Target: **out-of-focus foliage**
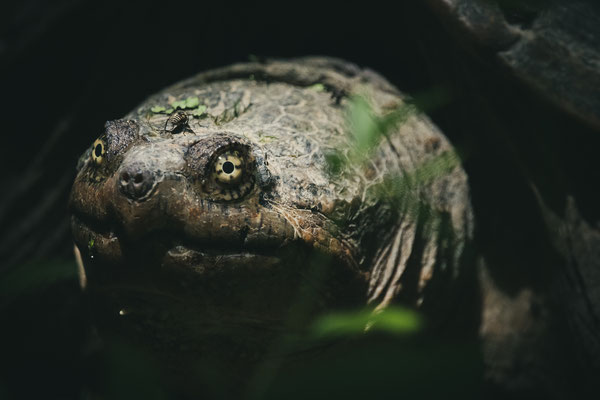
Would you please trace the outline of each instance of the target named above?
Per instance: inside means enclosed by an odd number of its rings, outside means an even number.
[[[431,216],[431,210],[430,205],[423,201],[418,190],[419,186],[444,175],[459,165],[461,161],[457,154],[453,151],[448,151],[430,160],[425,162],[414,170],[397,176],[386,176],[383,181],[375,187],[378,196],[383,199],[386,199],[398,209],[403,209],[407,210],[409,215],[415,216],[420,212],[422,216]]]
[[[366,167],[368,163],[372,152],[389,134],[391,130],[396,129],[415,113],[436,108],[449,101],[449,92],[439,88],[421,94],[396,109],[381,116],[377,116],[368,100],[361,96],[351,97],[347,115],[347,121],[353,140],[350,148],[340,149],[326,157],[333,176],[342,173],[347,169]],[[381,181],[371,188],[376,196],[393,205],[398,210],[404,210],[407,216],[414,218],[431,218],[435,216],[430,204],[423,199],[419,188],[445,175],[461,164],[462,158],[453,150],[448,150],[431,159],[425,160],[412,170],[403,171],[400,175],[385,175]]]
[[[403,104],[394,110],[381,116],[377,116],[367,98],[360,95],[355,95],[350,98],[347,114],[347,124],[353,138],[352,144],[349,148],[339,149],[334,153],[328,155],[327,160],[329,164],[330,171],[335,174],[339,173],[350,166],[361,166],[367,162],[372,151],[389,132],[403,123],[414,114],[439,107],[449,101],[449,93],[440,87],[420,94],[411,100]],[[440,174],[444,171],[436,171]]]
[[[402,335],[416,333],[422,326],[422,317],[414,311],[405,308],[391,306],[380,311],[375,311],[369,309],[326,315],[316,320],[311,330],[311,334],[318,338],[328,338],[351,337],[363,335],[366,331],[373,332],[381,332],[393,335]]]

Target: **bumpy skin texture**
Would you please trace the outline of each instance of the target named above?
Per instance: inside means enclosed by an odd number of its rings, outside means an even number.
[[[118,310],[144,327],[144,336],[168,336],[166,342],[203,352],[207,335],[233,341],[231,334],[219,336],[215,325],[261,328],[243,336],[260,354],[262,339],[283,326],[302,286],[315,289],[305,320],[324,310],[369,304],[382,307],[398,299],[427,310],[443,310],[461,277],[471,271],[461,267],[464,246],[471,237],[472,219],[465,173],[458,165],[435,176],[411,180],[410,195],[419,200],[411,205],[381,194],[385,179],[414,176],[422,165],[453,150],[447,140],[425,116],[415,114],[389,132],[373,152],[366,166],[354,165],[339,173],[333,173],[326,160],[328,154],[353,147],[353,138],[346,118],[350,94],[366,95],[378,115],[385,115],[405,103],[400,92],[376,73],[339,60],[323,58],[306,58],[296,60],[238,64],[200,74],[154,95],[121,120],[108,122],[101,137],[105,153],[100,163],[96,162],[93,147],[82,156],[70,200],[73,234],[84,263],[87,290],[97,302],[100,314],[117,316]],[[164,106],[194,96],[207,107],[204,118],[189,117],[187,125],[175,130],[168,116],[151,112],[151,107]],[[217,156],[237,151],[243,170],[240,184],[220,185],[214,173]],[[317,83],[326,90],[314,89]]]

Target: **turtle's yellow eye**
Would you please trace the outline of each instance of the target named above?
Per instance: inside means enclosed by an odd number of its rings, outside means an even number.
[[[105,142],[101,139],[97,139],[93,144],[91,156],[96,165],[101,165],[102,162],[105,154],[106,150]]]
[[[251,192],[254,186],[255,181],[256,161],[248,149],[239,144],[236,149],[232,144],[230,147],[218,150],[205,171],[205,176],[210,179],[202,179],[202,189],[212,200],[219,201],[234,201],[243,198]]]
[[[222,184],[229,185],[237,184],[241,181],[244,171],[244,164],[243,160],[237,151],[227,152],[220,155],[215,162],[214,167],[214,175],[217,182]]]

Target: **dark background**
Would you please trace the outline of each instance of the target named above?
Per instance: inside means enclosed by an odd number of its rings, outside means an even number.
[[[546,299],[552,289],[551,278],[562,262],[546,233],[532,189],[534,183],[552,209],[562,215],[567,193],[576,196],[581,214],[591,223],[600,220],[595,189],[600,172],[595,163],[600,136],[591,126],[572,117],[499,65],[492,50],[472,44],[446,24],[423,1],[401,1],[392,6],[372,2],[334,7],[328,3],[287,2],[271,7],[254,2],[110,1],[99,2],[26,0],[3,3],[0,15],[0,84],[2,119],[0,213],[0,271],[8,282],[20,281],[19,271],[35,262],[63,262],[72,258],[66,204],[77,158],[102,130],[105,121],[120,118],[152,93],[202,70],[257,58],[323,55],[339,57],[379,72],[408,95],[444,92],[449,100],[427,112],[462,154],[469,178],[476,217],[478,250],[486,259],[496,284],[510,296],[527,286]],[[95,373],[80,366],[80,348],[86,328],[75,279],[68,279],[40,290],[5,297],[0,322],[2,357],[0,379],[0,395],[25,398],[44,391],[50,397],[77,397],[84,378]],[[558,322],[555,336],[548,340],[557,351],[549,356],[569,366],[573,342]],[[561,388],[571,388],[587,374],[574,368],[565,368]],[[515,13],[513,18],[527,24],[528,13]],[[549,309],[561,313],[560,306],[548,299]],[[493,387],[490,391],[501,394],[504,389]]]

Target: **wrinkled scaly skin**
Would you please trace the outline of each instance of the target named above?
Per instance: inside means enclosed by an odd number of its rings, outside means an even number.
[[[173,368],[180,371],[186,363],[212,357],[230,360],[241,376],[246,365],[266,354],[269,344],[279,332],[305,327],[308,321],[321,312],[368,305],[383,307],[397,300],[435,315],[444,315],[461,279],[472,272],[461,262],[473,228],[466,178],[460,166],[411,186],[411,191],[420,201],[417,208],[380,194],[383,179],[410,175],[426,162],[452,150],[447,140],[425,116],[415,114],[388,132],[365,165],[353,165],[338,174],[326,162],[327,155],[353,146],[347,118],[349,95],[366,95],[378,115],[385,115],[404,104],[402,95],[380,75],[336,59],[308,58],[297,60],[239,64],[199,74],[151,97],[122,119],[108,122],[100,136],[105,150],[100,163],[95,161],[90,148],[80,160],[70,199],[74,240],[83,260],[82,283],[92,302],[100,331],[115,329],[149,344]],[[193,118],[189,109],[189,125],[177,127],[167,116],[149,109],[195,96],[207,107],[205,116]],[[238,185],[224,186],[214,181],[215,161],[221,153],[235,150],[242,156],[243,179]]]

